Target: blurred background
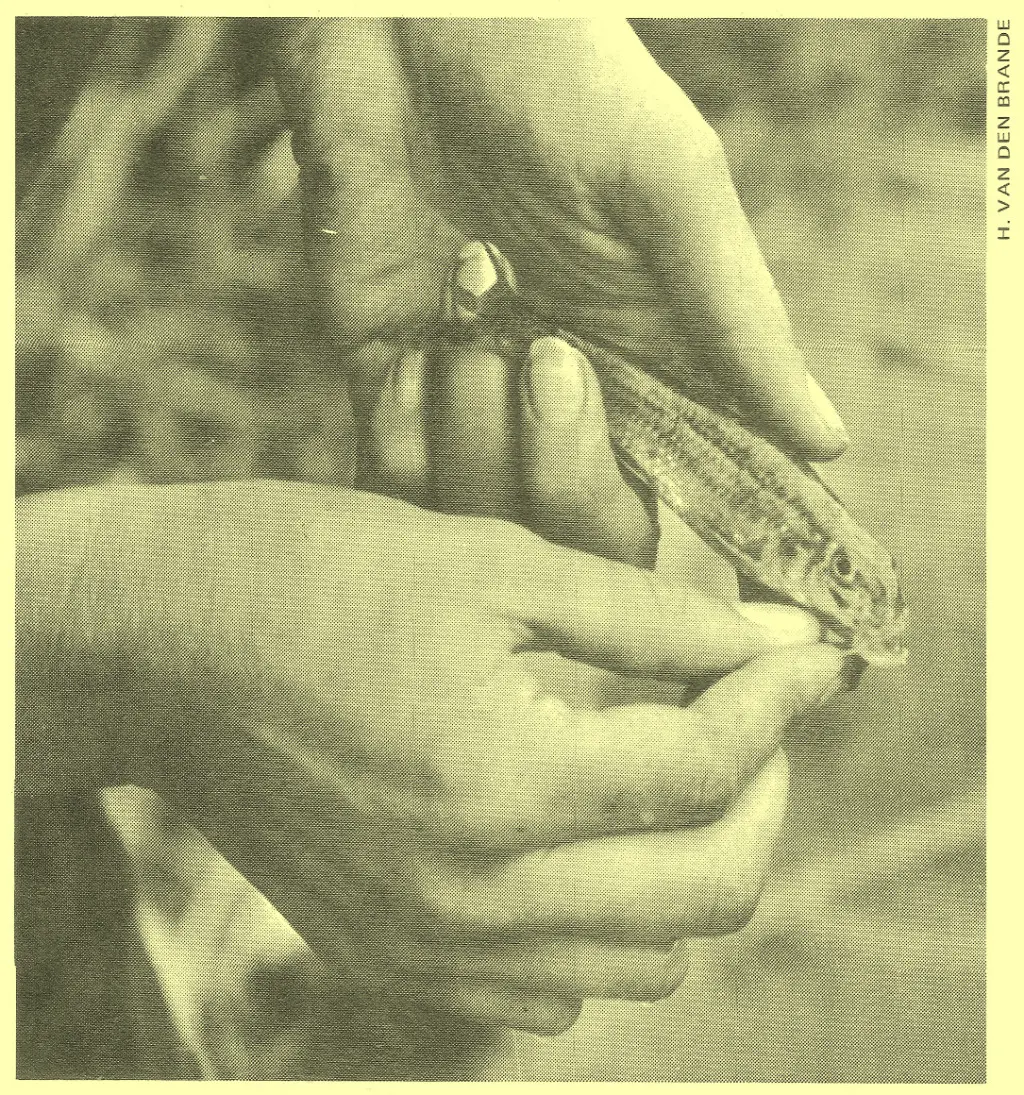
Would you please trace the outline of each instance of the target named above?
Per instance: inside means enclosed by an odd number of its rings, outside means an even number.
[[[675,998],[652,1008],[591,1002],[569,1035],[531,1045],[517,1076],[561,1080],[979,1081],[984,1078],[984,92],[983,20],[700,20],[634,20],[650,49],[719,131],[740,193],[813,371],[840,408],[855,443],[826,478],[901,562],[912,616],[909,664],[901,670],[868,672],[862,687],[793,737],[793,804],[778,867],[758,915],[743,934],[696,948],[693,974]],[[18,218],[17,383],[17,488],[19,493],[111,479],[164,482],[266,476],[344,483],[352,467],[351,422],[302,264],[289,141],[253,24],[153,19],[120,21],[111,37],[105,20],[50,21],[48,33],[19,34],[19,184],[26,181]],[[196,1065],[202,1074],[345,1076],[322,1040],[325,1019],[265,991],[260,1059]],[[123,840],[181,864],[175,844],[189,839],[148,799],[121,802]],[[52,151],[26,137],[41,117],[64,129]],[[303,1022],[322,1027],[312,1050]]]

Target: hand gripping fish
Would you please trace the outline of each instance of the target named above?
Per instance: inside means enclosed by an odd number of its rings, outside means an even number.
[[[605,345],[597,345],[562,328],[556,321],[531,308],[519,293],[511,264],[493,244],[470,244],[478,261],[486,255],[484,279],[477,261],[473,278],[459,277],[467,264],[457,266],[446,293],[444,313],[455,339],[478,341],[514,360],[522,359],[534,338],[553,334],[580,350],[594,366],[605,399],[610,435],[618,457],[627,471],[646,484],[708,544],[731,562],[744,578],[820,617],[828,640],[876,665],[902,665],[908,656],[903,642],[907,613],[893,560],[815,475],[736,422],[690,400]]]

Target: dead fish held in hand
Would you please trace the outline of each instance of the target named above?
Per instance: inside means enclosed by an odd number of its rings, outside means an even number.
[[[567,331],[554,320],[530,308],[519,293],[510,263],[493,244],[470,243],[463,253],[464,259],[473,248],[473,263],[460,262],[447,291],[445,312],[455,338],[480,340],[518,361],[536,338],[554,335],[579,349],[593,365],[602,386],[612,441],[622,465],[644,482],[704,540],[734,565],[740,574],[780,598],[811,611],[823,621],[828,639],[875,665],[904,664],[907,654],[903,639],[908,617],[895,567],[889,553],[857,523],[817,476],[738,423],[690,400],[615,351]]]

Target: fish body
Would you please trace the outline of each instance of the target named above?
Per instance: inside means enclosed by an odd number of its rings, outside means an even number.
[[[908,656],[903,641],[907,616],[896,569],[888,552],[853,519],[841,502],[809,471],[737,422],[690,400],[615,351],[565,330],[557,322],[531,309],[519,294],[511,266],[496,246],[484,244],[491,272],[476,263],[469,278],[464,264],[453,274],[445,309],[456,337],[487,341],[498,351],[517,360],[537,337],[555,335],[579,349],[592,364],[602,386],[611,439],[621,463],[650,488],[711,547],[730,561],[741,575],[782,599],[811,611],[823,621],[827,638],[876,665],[902,664]]]

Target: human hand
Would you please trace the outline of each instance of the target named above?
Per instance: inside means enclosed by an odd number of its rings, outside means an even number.
[[[121,779],[158,790],[270,899],[327,965],[350,983],[435,1001],[474,1020],[547,1031],[568,1026],[585,996],[655,997],[672,991],[683,972],[668,950],[679,937],[736,929],[755,903],[785,806],[785,763],[776,748],[785,724],[841,685],[842,655],[817,644],[817,624],[796,609],[762,607],[760,626],[728,604],[664,585],[645,572],[550,545],[509,523],[431,515],[401,502],[293,485],[258,483],[47,495],[28,508],[27,544],[40,511],[72,528],[79,519],[93,532],[84,582],[59,616],[68,636],[90,635],[89,657],[79,650],[47,684],[47,695],[68,697],[62,726],[120,726]],[[686,709],[652,703],[594,710],[557,701],[532,683],[520,654],[540,649],[626,673],[706,682],[728,672]],[[29,633],[18,636],[29,660],[32,641],[34,567],[20,605]],[[88,629],[67,625],[87,612]]]
[[[429,362],[423,352],[405,353],[388,376],[368,418],[359,478],[362,487],[448,511],[514,519],[553,542],[639,566],[654,567],[660,533],[652,499],[645,499],[623,475],[611,448],[600,385],[586,357],[558,338],[538,339],[525,362],[512,362],[476,345],[434,345]]]
[[[610,448],[600,387],[587,359],[562,341],[539,339],[521,369],[476,345],[435,346],[429,365],[419,353],[406,354],[387,381],[370,418],[362,470],[363,482],[372,489],[463,512],[502,513],[517,518],[548,539],[642,566],[653,566],[660,534],[654,514],[624,477]],[[575,1018],[578,1002],[556,998],[564,984],[567,939],[557,948],[538,948],[531,957],[533,994],[511,991],[505,971],[514,949],[504,944],[455,952],[473,959],[462,967],[468,973],[449,989],[456,1006],[472,1019],[554,1030]],[[683,526],[668,529],[670,565],[685,566],[687,578],[728,596],[736,594],[733,571]],[[556,659],[540,667],[547,685],[589,704],[607,703],[608,694],[630,696],[631,686],[592,669]],[[687,967],[687,941],[680,937],[665,958],[666,978],[660,988],[631,979],[617,983],[577,982],[577,993],[650,999],[669,995],[684,978]],[[776,784],[773,825],[785,810],[785,787]],[[574,963],[594,962],[594,954],[569,948]],[[777,752],[758,776],[767,780],[766,768],[786,764]],[[671,704],[686,690],[658,694]],[[773,845],[777,827],[762,835]],[[535,994],[546,987],[548,999]]]
[[[708,373],[756,430],[805,457],[833,457],[846,446],[846,435],[830,404],[806,373],[790,332],[787,317],[737,199],[719,140],[679,88],[660,70],[625,21],[415,19],[407,20],[298,20],[284,24],[279,41],[280,88],[293,129],[312,259],[318,283],[324,285],[335,336],[348,354],[357,414],[364,426],[387,371],[433,317],[448,266],[468,238],[492,238],[520,272],[526,297],[573,328],[615,342],[642,359],[668,362],[683,389]]]

